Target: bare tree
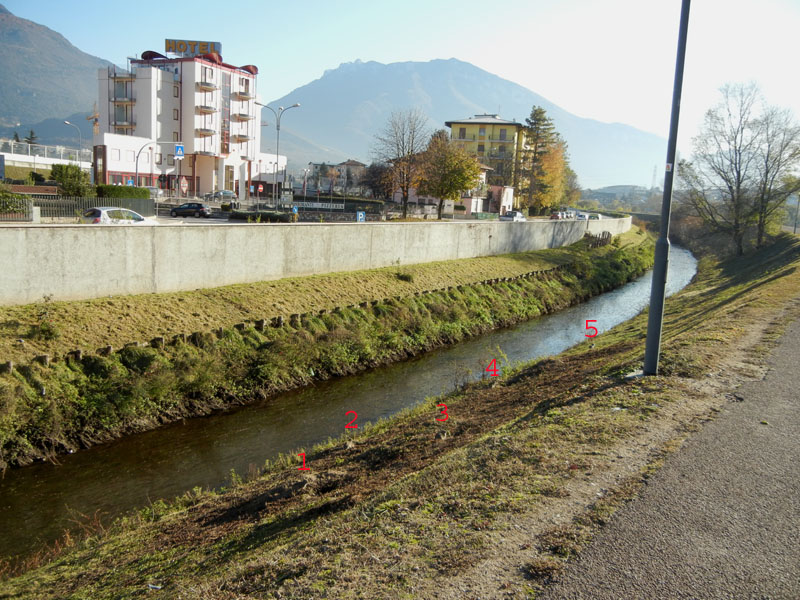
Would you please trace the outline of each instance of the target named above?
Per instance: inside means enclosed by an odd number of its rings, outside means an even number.
[[[764,246],[767,225],[774,213],[785,205],[789,197],[800,189],[800,182],[791,176],[795,166],[800,162],[800,129],[788,110],[775,107],[767,107],[757,124],[761,140],[758,166],[759,184],[755,201],[755,207],[757,226],[757,247]]]
[[[389,166],[395,189],[399,189],[402,196],[402,204],[403,218],[407,217],[407,208],[410,190],[417,186],[422,168],[419,156],[425,149],[430,135],[427,126],[427,118],[418,108],[405,111],[393,112],[385,127],[375,138],[374,154],[377,160]]]
[[[758,144],[757,133],[753,126],[759,89],[753,84],[745,85],[725,85],[721,91],[724,98],[717,106],[707,112],[700,134],[694,138],[694,153],[692,162],[682,162],[679,169],[680,180],[685,189],[684,198],[703,220],[717,230],[730,235],[739,255],[743,254],[745,233],[753,221],[753,195],[757,187]]]
[[[765,240],[767,224],[772,216],[798,188],[795,180],[788,177],[800,161],[800,130],[789,111],[764,105],[757,85],[751,84],[728,84],[722,88],[722,101],[707,113],[700,133],[694,140],[694,153],[691,162],[682,162],[679,170],[680,180],[685,188],[685,199],[703,219],[715,229],[731,236],[738,255],[743,254],[745,234],[754,224],[757,229],[757,245],[762,246]]]

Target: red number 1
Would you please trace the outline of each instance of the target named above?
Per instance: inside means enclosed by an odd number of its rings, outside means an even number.
[[[598,335],[598,330],[595,326],[590,326],[589,323],[593,322],[597,322],[597,320],[586,320],[586,325],[585,329],[588,331],[589,330],[594,330],[594,333],[590,335],[589,333],[585,334],[585,337],[594,337]]]
[[[310,470],[310,468],[306,466],[306,454],[304,453],[300,453],[297,455],[302,457],[302,466],[297,468],[299,469],[297,470]]]
[[[358,424],[352,424],[356,421],[357,417],[357,413],[354,411],[346,411],[346,416],[352,413],[354,416],[352,420],[347,424],[346,423],[345,428],[358,428]]]
[[[499,371],[496,364],[496,359],[492,359],[492,360],[489,365],[485,370],[485,371],[490,373],[492,377],[496,377],[499,375]]]

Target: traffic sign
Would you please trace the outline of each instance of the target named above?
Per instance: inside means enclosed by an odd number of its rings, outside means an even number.
[[[180,188],[183,194],[186,194],[188,190],[188,183],[185,176],[180,177]]]
[[[259,184],[258,187],[258,191],[259,193],[263,192],[263,184]]]
[[[298,208],[297,206],[293,206],[292,209],[293,214],[297,214],[298,212]]]
[[[254,192],[254,186],[252,185],[250,185],[249,189],[251,194],[255,193]]]
[[[174,158],[177,160],[183,159],[184,157],[184,145],[182,144],[176,144],[175,147],[175,154]]]
[[[134,184],[134,183],[133,179],[128,179],[126,185],[129,186],[133,186]]]
[[[357,222],[365,222],[365,211],[357,211]]]

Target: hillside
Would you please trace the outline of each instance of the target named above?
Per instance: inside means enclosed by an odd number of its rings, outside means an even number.
[[[90,113],[97,96],[97,70],[111,63],[80,51],[61,35],[48,28],[28,20],[17,17],[0,4],[0,74],[0,125],[8,126],[33,124],[48,118],[64,119],[76,112]]]
[[[422,109],[430,118],[431,128],[442,128],[446,120],[470,117],[481,112],[498,113],[500,117],[523,122],[534,104],[544,107],[569,145],[571,160],[583,186],[594,187],[622,183],[649,184],[654,165],[662,163],[666,150],[666,140],[623,124],[610,124],[578,117],[562,109],[535,92],[457,59],[385,64],[356,61],[325,72],[322,77],[269,104],[282,107],[299,101],[302,107],[282,120],[281,152],[289,154],[291,166],[298,167],[312,160],[318,162],[325,158],[314,145],[325,147],[338,158],[356,157],[369,163],[374,135],[382,128],[392,111],[415,107]],[[262,131],[262,147],[274,149],[274,130],[269,126]],[[273,115],[265,109],[261,117],[272,125]],[[313,140],[312,144],[295,137]]]

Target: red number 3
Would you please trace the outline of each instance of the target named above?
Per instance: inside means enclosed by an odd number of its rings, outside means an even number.
[[[437,408],[442,406],[441,413],[442,418],[437,417],[435,420],[443,422],[447,420],[448,420],[449,416],[447,412],[447,410],[448,410],[446,405],[442,403],[438,404],[437,403]]]

